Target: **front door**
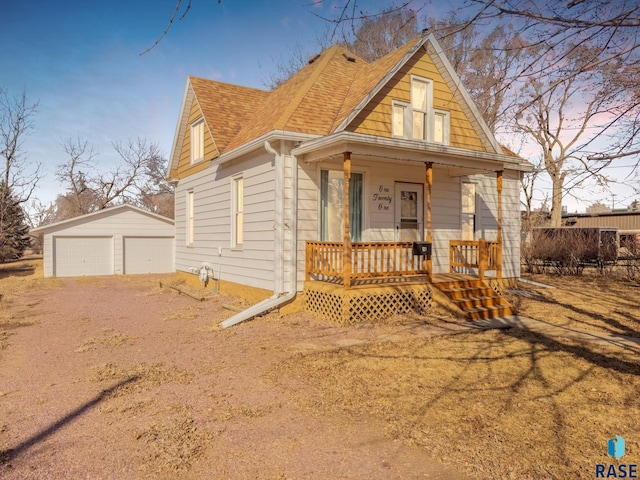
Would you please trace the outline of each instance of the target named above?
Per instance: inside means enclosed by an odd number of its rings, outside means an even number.
[[[395,183],[395,240],[399,242],[410,242],[422,240],[423,222],[423,184],[401,183]]]

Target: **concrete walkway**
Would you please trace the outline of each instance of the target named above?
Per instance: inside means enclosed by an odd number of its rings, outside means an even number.
[[[601,343],[606,343],[640,351],[640,338],[631,337],[607,332],[591,331],[582,330],[553,324],[543,321],[524,316],[516,315],[511,315],[489,319],[470,322],[475,326],[482,329],[496,329],[517,328],[557,338],[566,338],[574,340]]]

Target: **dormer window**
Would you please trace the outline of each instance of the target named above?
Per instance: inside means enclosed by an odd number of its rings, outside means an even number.
[[[191,126],[191,163],[194,164],[203,160],[204,156],[204,121],[202,118],[194,122]]]
[[[435,143],[448,144],[449,132],[449,112],[433,110],[433,83],[429,80],[411,76],[410,104],[394,100],[393,105],[392,135],[396,137],[417,140],[424,140]]]

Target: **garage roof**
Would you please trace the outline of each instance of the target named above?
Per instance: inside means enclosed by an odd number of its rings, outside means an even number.
[[[167,223],[167,224],[174,225],[174,220],[145,210],[128,204],[124,204],[116,206],[110,207],[98,211],[64,220],[51,224],[41,226],[30,230],[30,234],[46,233],[52,230],[57,229],[62,226],[69,225],[75,222],[79,224],[99,218],[103,216],[112,215],[121,211],[130,210]]]

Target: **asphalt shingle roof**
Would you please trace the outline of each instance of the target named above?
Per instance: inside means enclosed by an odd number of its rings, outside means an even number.
[[[259,90],[196,77],[189,77],[195,96],[220,154],[242,145],[270,131],[279,130],[320,135],[329,135],[404,56],[416,42],[412,42],[379,60],[369,64],[337,44],[325,50],[278,88],[271,91]]]

